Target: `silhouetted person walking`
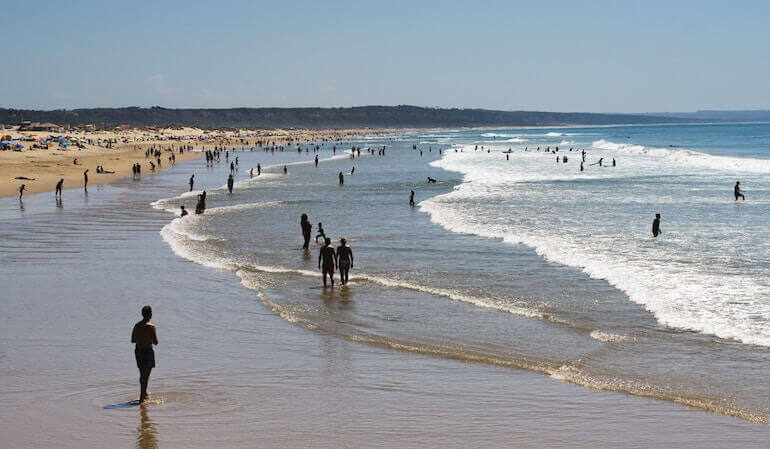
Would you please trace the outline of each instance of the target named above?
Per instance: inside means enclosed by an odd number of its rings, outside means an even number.
[[[744,196],[742,191],[740,188],[740,182],[736,182],[735,186],[734,187],[734,192],[735,200],[737,201],[739,197],[743,200],[745,201],[745,196]]]

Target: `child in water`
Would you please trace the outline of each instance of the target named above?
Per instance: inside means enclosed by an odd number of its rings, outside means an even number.
[[[322,223],[319,222],[318,225],[318,232],[315,238],[316,244],[318,241],[319,237],[326,238],[325,232],[322,226]]]

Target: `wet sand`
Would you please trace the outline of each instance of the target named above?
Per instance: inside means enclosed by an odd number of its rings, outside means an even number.
[[[268,308],[229,271],[212,270],[177,257],[157,233],[169,220],[168,213],[150,208],[150,201],[181,193],[191,170],[203,167],[203,160],[186,162],[136,184],[127,178],[93,188],[86,199],[81,192],[65,191],[59,208],[47,194],[26,196],[23,212],[15,198],[0,198],[0,283],[5,287],[0,304],[0,430],[5,446],[17,448],[160,447],[499,447],[644,448],[648,447],[761,448],[770,446],[770,430],[767,426],[666,402],[610,392],[595,391],[518,369],[410,353],[348,341],[286,322]],[[154,402],[142,407],[128,404],[138,397],[138,377],[129,336],[144,304],[152,304],[160,342],[150,385]],[[375,300],[356,296],[350,304],[331,298],[326,307],[355,307],[355,301]]]

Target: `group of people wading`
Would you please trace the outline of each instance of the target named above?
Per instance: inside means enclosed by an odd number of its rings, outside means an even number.
[[[324,241],[324,245],[319,249],[318,266],[322,273],[324,287],[327,287],[327,274],[332,287],[334,287],[334,271],[339,270],[342,285],[347,285],[349,278],[349,270],[353,267],[354,259],[352,249],[347,245],[347,241],[344,237],[340,239],[340,245],[335,249],[331,244],[331,239],[325,235],[319,222],[319,235],[323,235]],[[312,224],[309,222],[307,214],[302,214],[300,224],[304,241],[303,249],[308,250],[312,231]]]

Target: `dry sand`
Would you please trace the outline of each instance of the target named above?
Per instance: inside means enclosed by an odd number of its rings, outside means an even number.
[[[21,142],[25,147],[20,151],[0,151],[0,196],[18,195],[19,187],[24,184],[26,193],[53,191],[58,180],[64,178],[64,188],[82,188],[84,181],[83,172],[88,169],[89,185],[107,183],[120,178],[132,175],[132,166],[136,163],[141,163],[143,175],[151,175],[149,159],[144,156],[148,147],[162,150],[160,170],[171,167],[168,159],[173,152],[177,162],[202,156],[201,148],[211,149],[215,146],[231,147],[247,145],[252,147],[257,142],[269,142],[278,145],[300,142],[317,142],[323,139],[330,140],[342,139],[348,136],[373,133],[372,130],[359,129],[341,130],[244,130],[210,131],[194,128],[169,128],[165,129],[134,129],[115,131],[78,132],[74,133],[26,132],[5,130],[1,133],[16,138],[35,139]],[[75,145],[63,147],[54,139],[47,149],[33,148],[41,138],[47,138],[53,135],[74,136],[82,142],[82,148]],[[101,174],[96,172],[97,164],[114,173]],[[180,146],[192,146],[194,150],[179,154]],[[108,142],[111,138],[116,142],[109,147]],[[16,179],[22,177],[31,179]]]

